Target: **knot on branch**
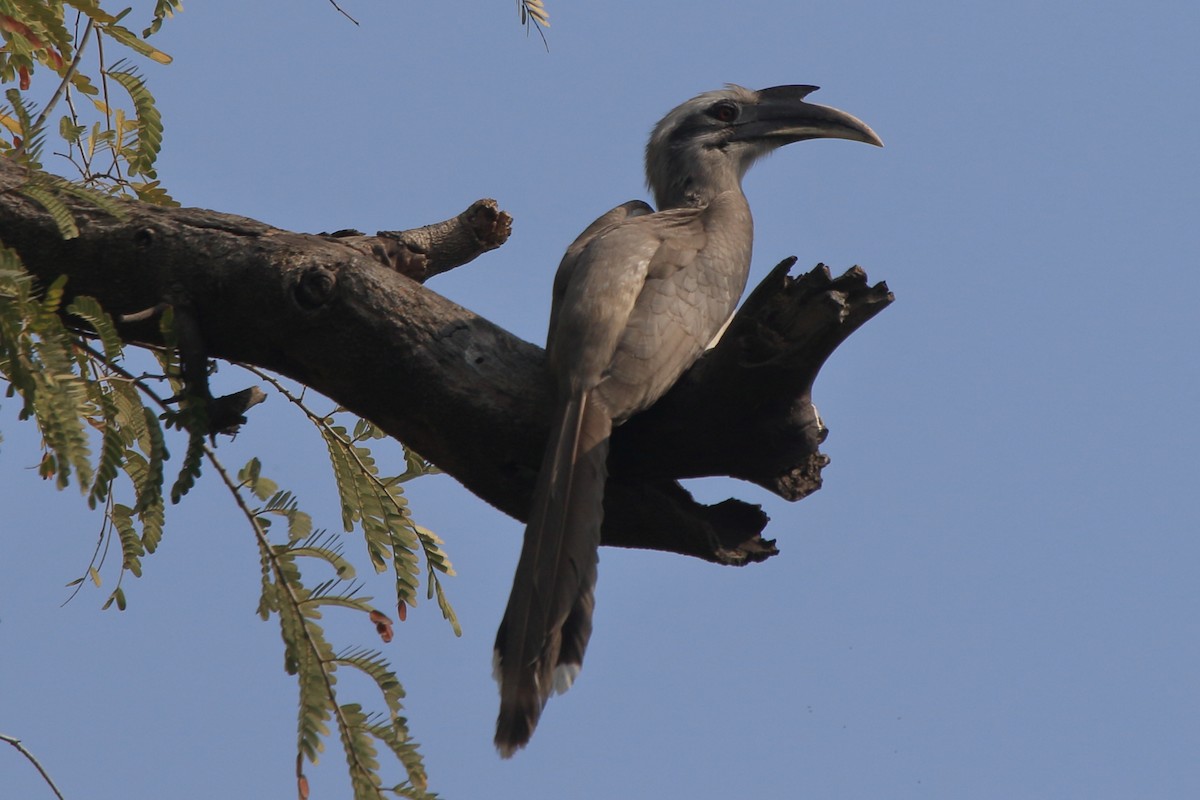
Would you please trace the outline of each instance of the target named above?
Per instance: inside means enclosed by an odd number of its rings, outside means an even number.
[[[415,245],[408,242],[380,237],[371,244],[371,254],[378,261],[393,270],[422,284],[429,276],[429,261],[427,253],[416,249]]]
[[[331,298],[336,284],[336,277],[333,272],[323,267],[316,266],[303,270],[296,281],[293,290],[293,295],[298,306],[308,311],[313,311],[327,304]]]
[[[153,244],[157,234],[156,230],[152,227],[147,226],[140,228],[134,232],[133,239],[135,245],[140,248],[145,248]]]

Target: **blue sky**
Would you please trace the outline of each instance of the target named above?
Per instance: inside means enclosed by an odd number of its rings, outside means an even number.
[[[1174,798],[1200,796],[1200,603],[1197,598],[1200,363],[1194,298],[1200,295],[1199,8],[1194,2],[925,4],[871,2],[551,3],[550,53],[516,26],[513,3],[341,3],[363,23],[355,28],[321,0],[238,3],[191,3],[158,39],[175,64],[144,67],[167,124],[159,175],[181,203],[251,216],[294,231],[402,229],[442,219],[489,195],[516,218],[509,244],[429,286],[530,341],[543,341],[552,275],[564,246],[601,211],[643,196],[641,150],[651,125],[675,103],[724,83],[822,85],[814,99],[861,116],[886,140],[883,151],[839,140],[799,143],[754,168],[745,183],[757,224],[753,282],[786,255],[841,270],[857,263],[896,292],[897,302],[838,349],[818,380],[814,397],[830,430],[824,489],[794,506],[750,486],[709,479],[694,487],[704,497],[738,496],[765,505],[781,556],[738,570],[657,553],[604,549],[588,664],[572,692],[551,702],[530,748],[504,763],[490,746],[496,705],[489,655],[519,549],[521,527],[441,476],[410,485],[416,517],[441,535],[460,575],[448,587],[466,633],[457,640],[430,603],[413,610],[386,651],[408,689],[407,712],[437,790],[448,797]],[[86,567],[99,525],[73,493],[59,495],[36,478],[37,439],[0,401],[0,654],[0,732],[24,738],[71,798],[291,797],[296,702],[275,626],[255,617],[259,573],[252,535],[210,481],[168,514],[167,537],[141,579],[127,581],[128,612],[99,611],[106,592],[86,590],[64,608],[65,585]],[[228,465],[261,455],[266,473],[295,491],[320,525],[338,525],[327,456],[286,402],[273,398],[221,452]],[[24,761],[0,754],[0,797],[50,796]],[[317,799],[349,796],[337,742],[309,773]],[[329,621],[335,638],[371,642],[357,621]],[[220,379],[237,388],[253,380],[225,367]],[[390,584],[379,578],[369,588],[385,606]]]

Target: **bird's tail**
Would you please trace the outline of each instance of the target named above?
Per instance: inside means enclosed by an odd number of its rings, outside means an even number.
[[[590,635],[609,437],[613,425],[608,412],[594,399],[585,394],[567,401],[556,416],[542,466],[508,605],[496,639],[494,667],[502,698],[494,743],[506,759],[528,742],[550,693],[567,691],[579,670]]]

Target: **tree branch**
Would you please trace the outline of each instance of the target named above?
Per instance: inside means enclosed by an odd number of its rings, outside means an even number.
[[[495,200],[483,198],[455,217],[445,221],[406,231],[381,231],[375,236],[366,236],[352,229],[328,235],[416,281],[423,282],[429,278],[468,263],[480,255],[504,244],[510,235],[512,219],[506,212],[500,211]]]
[[[505,513],[524,519],[546,439],[551,398],[543,351],[396,272],[396,259],[362,240],[399,243],[423,256],[425,276],[452,267],[505,241],[511,220],[485,200],[444,224],[376,237],[296,234],[241,217],[197,209],[168,209],[129,202],[122,220],[64,195],[77,218],[81,236],[64,241],[48,214],[18,190],[29,173],[0,159],[0,236],[46,284],[61,274],[69,275],[68,292],[94,296],[114,315],[138,312],[163,302],[188,305],[208,355],[264,367],[299,381],[380,426]],[[812,383],[823,362],[845,338],[893,300],[884,283],[871,287],[858,267],[835,280],[824,267],[791,279],[792,258],[778,266],[750,296],[723,338],[657,406],[614,430],[603,535],[605,544],[668,550],[731,565],[760,561],[777,552],[773,542],[760,537],[768,519],[759,508],[734,499],[711,506],[698,504],[676,481],[687,476],[728,475],[753,481],[792,501],[817,490],[826,459],[817,449],[827,433],[810,401]],[[159,343],[157,324],[145,320],[120,326],[129,341]]]
[[[22,743],[20,739],[6,734],[0,734],[0,740],[11,745],[29,761],[37,770],[47,784],[59,800],[64,800],[63,796],[51,777],[38,760]]]

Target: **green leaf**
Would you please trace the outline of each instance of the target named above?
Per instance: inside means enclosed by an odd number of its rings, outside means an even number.
[[[261,475],[261,462],[255,456],[238,472],[238,480],[249,488],[258,499],[266,501],[278,492],[278,485],[272,480]]]
[[[51,177],[57,191],[63,194],[67,194],[90,204],[113,217],[122,220],[127,219],[129,215],[127,206],[122,204],[120,200],[106,195],[88,187]]]
[[[106,24],[115,22],[119,18],[109,14],[101,9],[99,5],[91,0],[64,0],[65,4],[76,9],[98,23]]]
[[[71,211],[57,196],[53,191],[44,184],[34,183],[29,183],[18,188],[18,192],[42,206],[47,212],[56,225],[63,239],[72,239],[79,237],[79,231]]]
[[[77,70],[71,74],[71,84],[74,89],[83,95],[89,97],[96,97],[100,92],[99,88],[94,85],[89,77],[82,72]]]
[[[5,126],[11,128],[15,121],[17,129],[17,135],[22,141],[18,162],[34,170],[41,170],[40,156],[44,145],[44,130],[36,126],[37,110],[36,106],[24,97],[17,88],[6,89],[5,96],[13,113]],[[15,43],[17,39],[9,39],[10,44]],[[3,114],[3,109],[0,109],[0,116],[8,116]]]
[[[461,638],[462,634],[462,629],[455,612],[445,596],[443,588],[440,581],[433,579],[432,574],[430,580],[435,590],[437,603],[445,618],[450,624],[456,636]]]
[[[132,32],[114,23],[99,26],[98,30],[138,53],[160,64],[169,64],[173,60],[170,56],[145,42]]]
[[[65,25],[61,8],[56,8],[56,4],[50,3],[26,3],[19,3],[21,14],[26,22],[45,42],[61,52],[62,57],[69,59],[72,47],[73,37]]]
[[[179,207],[180,204],[169,195],[158,180],[146,182],[133,181],[129,184],[141,202],[167,207]]]
[[[115,602],[117,606],[118,610],[122,611],[126,610],[127,604],[125,594],[122,588],[118,585],[102,607],[104,609],[108,608]]]
[[[123,434],[115,419],[115,405],[112,413],[107,415],[101,442],[100,455],[92,485],[88,498],[89,507],[93,508],[107,500],[113,482],[124,464],[126,444]]]
[[[146,86],[143,78],[133,68],[124,68],[119,61],[114,67],[107,70],[105,74],[123,87],[128,93],[133,101],[137,122],[137,142],[134,152],[129,158],[129,175],[143,175],[152,179],[156,177],[154,169],[154,165],[162,146],[163,125],[153,97]]]
[[[65,115],[60,118],[59,131],[62,138],[69,143],[78,145],[80,138],[87,129],[86,126],[74,124],[70,116]]]
[[[182,4],[181,0],[156,0],[152,23],[142,33],[143,38],[148,38],[159,31],[163,22],[167,18],[172,17],[176,11],[182,10]]]
[[[170,496],[172,504],[176,504],[194,487],[196,480],[200,477],[204,454],[204,435],[198,431],[189,431],[188,446],[179,473],[171,489]]]
[[[312,545],[299,545],[288,548],[291,554],[298,557],[310,557],[319,559],[328,563],[334,570],[339,579],[346,580],[352,579],[355,575],[354,565],[346,559],[339,549],[328,548]]]
[[[142,540],[138,535],[133,524],[133,508],[120,504],[113,504],[109,517],[118,534],[122,552],[122,568],[127,570],[136,576],[140,577],[142,573],[141,558],[146,553]]]
[[[123,355],[123,344],[116,330],[114,322],[107,312],[100,306],[99,302],[90,296],[81,295],[76,297],[66,309],[67,313],[82,319],[90,325],[101,341],[105,357],[109,361],[114,363],[120,360]]]
[[[62,302],[65,292],[65,287],[67,283],[67,275],[60,276],[48,287],[43,296],[41,305],[44,312],[48,314],[57,314]]]

